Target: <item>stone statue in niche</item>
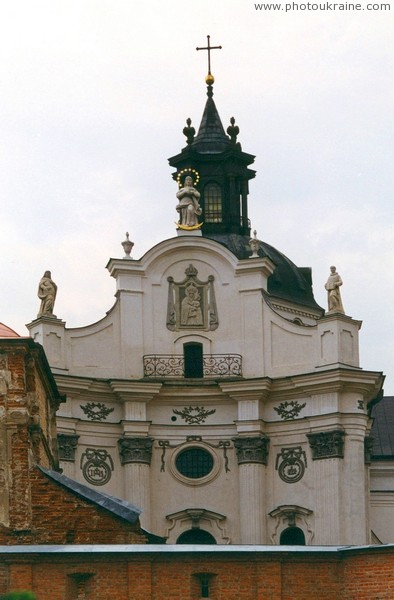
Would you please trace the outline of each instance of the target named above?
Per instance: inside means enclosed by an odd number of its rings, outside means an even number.
[[[331,272],[325,285],[325,289],[327,290],[328,294],[328,313],[340,313],[344,314],[344,309],[342,303],[340,289],[343,283],[341,277],[337,272],[335,266],[331,266],[330,269]]]
[[[173,331],[177,331],[186,329],[215,330],[218,326],[218,321],[216,304],[213,281],[214,283],[214,278],[211,274],[205,282],[198,279],[198,271],[191,263],[185,271],[186,277],[183,281],[176,282],[173,277],[168,277],[169,287],[167,313],[167,328]]]
[[[55,317],[56,318],[53,312],[57,291],[57,286],[51,278],[51,272],[46,270],[39,283],[38,290],[38,296],[41,301],[38,317],[45,316]]]
[[[176,209],[179,214],[178,228],[183,229],[197,229],[202,225],[198,223],[198,217],[203,213],[199,203],[200,194],[193,186],[193,180],[191,176],[186,176],[183,187],[178,191],[176,195],[179,202],[176,207]]]

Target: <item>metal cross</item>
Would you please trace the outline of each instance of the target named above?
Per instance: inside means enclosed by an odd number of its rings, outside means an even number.
[[[202,50],[207,50],[208,52],[208,74],[211,74],[210,52],[213,49],[222,49],[222,46],[211,46],[210,43],[210,35],[207,35],[207,47],[197,47],[196,49],[197,51]]]

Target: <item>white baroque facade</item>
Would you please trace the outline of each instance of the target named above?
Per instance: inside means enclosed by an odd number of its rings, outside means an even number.
[[[382,374],[360,369],[358,334],[361,323],[341,313],[326,314],[313,300],[310,270],[298,268],[274,248],[256,240],[258,251],[252,251],[247,221],[247,183],[255,174],[246,167],[254,160],[225,134],[208,87],[208,102],[196,139],[189,131],[188,146],[169,163],[181,172],[201,173],[201,200],[207,228],[179,228],[176,236],[153,247],[140,259],[110,258],[107,269],[116,282],[116,303],[100,322],[71,330],[57,317],[43,315],[29,324],[30,335],[44,347],[60,391],[67,396],[58,413],[59,446],[64,474],[142,507],[142,526],[172,543],[192,541],[223,544],[264,544],[301,543],[321,545],[367,544],[371,542],[369,461],[370,407],[381,391]],[[221,172],[213,176],[212,165],[221,164]]]

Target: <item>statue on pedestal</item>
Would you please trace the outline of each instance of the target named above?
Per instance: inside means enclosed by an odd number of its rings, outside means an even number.
[[[38,296],[41,300],[40,311],[39,309],[38,317],[47,316],[54,317],[56,318],[53,312],[57,291],[57,286],[51,278],[51,271],[46,271],[41,279],[39,283],[38,290]]]
[[[180,217],[178,224],[178,228],[183,229],[197,229],[202,226],[198,222],[198,217],[203,213],[199,203],[200,194],[193,186],[193,180],[191,176],[187,176],[184,181],[184,186],[178,191],[176,195],[179,201],[178,205],[176,207]]]
[[[330,269],[331,273],[325,285],[325,289],[327,290],[328,294],[328,313],[345,313],[342,303],[340,291],[340,287],[343,283],[341,277],[337,272],[335,266],[331,266]]]

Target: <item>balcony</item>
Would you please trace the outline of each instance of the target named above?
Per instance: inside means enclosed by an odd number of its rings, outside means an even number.
[[[171,378],[175,379],[186,378],[209,378],[213,379],[231,377],[242,377],[242,356],[237,354],[218,354],[202,355],[202,360],[187,361],[184,355],[175,355],[153,354],[151,355],[143,355],[144,377],[155,378]]]

